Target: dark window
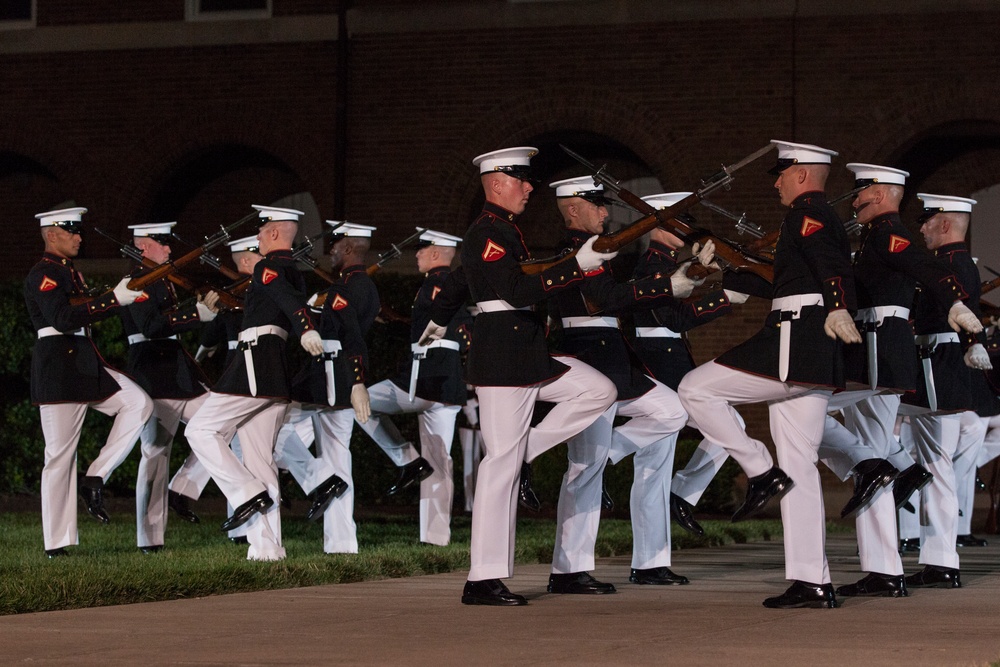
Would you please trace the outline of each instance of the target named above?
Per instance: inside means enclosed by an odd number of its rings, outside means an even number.
[[[256,11],[266,10],[268,4],[267,0],[200,0],[199,7],[199,12],[244,11],[258,10]]]
[[[31,21],[33,17],[33,0],[0,0],[0,21]]]

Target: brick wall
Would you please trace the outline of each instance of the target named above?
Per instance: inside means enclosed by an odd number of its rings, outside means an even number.
[[[259,44],[34,53],[0,50],[0,201],[7,242],[0,251],[0,276],[22,276],[40,250],[33,214],[71,200],[92,210],[88,220],[124,237],[124,228],[172,207],[182,225],[194,238],[246,213],[250,204],[311,191],[322,217],[333,217],[336,177],[345,177],[347,219],[379,226],[374,250],[424,224],[460,235],[482,199],[470,158],[494,148],[531,143],[553,152],[557,141],[587,140],[593,160],[610,160],[616,175],[656,178],[666,190],[691,190],[699,179],[776,138],[815,143],[841,151],[828,186],[831,196],[851,189],[846,161],[889,163],[915,172],[903,208],[904,220],[915,217],[915,191],[965,195],[1000,181],[1000,98],[995,93],[1000,67],[1000,11],[712,18],[636,23],[450,28],[404,30],[427,4],[371,1],[353,3],[358,26],[376,10],[392,17],[393,30],[353,30],[349,50],[346,175],[334,172],[337,54],[336,35],[315,41],[273,40],[264,21]],[[182,0],[115,3],[95,0],[39,0],[38,26],[69,26],[94,22],[181,21]],[[772,231],[783,214],[762,163],[740,172],[732,189],[712,198]],[[746,304],[735,315],[696,332],[693,346],[700,361],[711,358],[758,327],[763,306]],[[553,195],[543,185],[530,202],[522,224],[530,244],[544,256],[559,236]],[[274,0],[274,16],[293,19],[335,12],[335,3],[316,0]],[[565,158],[550,159],[545,182],[583,173]],[[699,222],[721,233],[732,224],[716,214],[699,210]],[[90,235],[87,257],[114,256],[113,248]],[[233,171],[218,168],[234,155],[252,155],[261,159]],[[498,3],[497,12],[535,11]],[[216,174],[198,189],[197,174]],[[453,2],[456,12],[475,3]]]

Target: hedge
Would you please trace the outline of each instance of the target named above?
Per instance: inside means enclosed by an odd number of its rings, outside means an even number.
[[[0,437],[0,493],[38,493],[44,446],[37,410],[29,401],[30,357],[35,336],[27,314],[20,282],[4,282],[0,284],[0,339],[6,343],[0,347],[0,409],[3,427]],[[355,429],[351,445],[356,485],[356,502],[360,505],[415,504],[419,494],[415,488],[390,499],[383,494],[395,479],[396,471],[386,456],[360,429]],[[370,377],[375,381],[393,375],[410,348],[408,326],[398,323],[375,323],[367,338],[371,360]],[[566,452],[564,444],[543,455],[534,464],[536,489],[545,506],[553,509],[557,501],[561,478],[566,468]],[[420,281],[418,276],[379,272],[374,278],[384,303],[399,313],[408,313]],[[96,324],[92,329],[95,344],[109,363],[122,369],[128,346],[119,319],[115,317]],[[89,410],[78,449],[78,464],[81,470],[96,456],[110,427],[111,419]],[[731,482],[739,469],[730,461],[713,483],[700,504],[701,512],[718,513],[732,509]],[[616,502],[615,515],[627,516],[632,467],[627,463],[607,468],[605,486]],[[133,496],[138,462],[138,447],[107,482],[110,495]],[[175,441],[171,459],[171,471],[177,469],[189,451],[182,429]],[[452,445],[455,463],[456,505],[461,506],[462,455],[459,444]],[[395,420],[404,436],[417,442],[416,416],[405,416]],[[683,436],[678,445],[677,465],[685,464],[698,441]],[[181,340],[190,351],[197,348],[197,334],[189,331]],[[293,498],[304,497],[294,483],[284,485],[284,491]],[[221,369],[210,362],[205,371],[216,378]],[[116,280],[96,278],[91,284],[113,284]],[[289,350],[294,357],[304,354],[293,344]],[[206,491],[207,495],[218,494],[213,484]]]

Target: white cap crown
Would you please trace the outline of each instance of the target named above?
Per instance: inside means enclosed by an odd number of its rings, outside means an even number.
[[[642,197],[641,199],[657,209],[664,209],[677,203],[692,194],[692,192],[674,192],[670,193],[661,193]]]
[[[300,217],[306,214],[303,211],[292,209],[260,205],[252,205],[252,207],[258,211],[261,225],[273,221],[289,221],[298,222]]]
[[[514,147],[494,151],[482,154],[474,158],[472,162],[474,166],[478,166],[481,174],[492,172],[503,172],[515,177],[529,176],[530,170],[530,159],[539,152],[536,147]]]
[[[917,197],[923,201],[925,213],[937,214],[936,213],[948,212],[971,213],[973,205],[978,202],[973,199],[954,196],[950,196],[922,193],[918,193]]]
[[[259,252],[259,239],[255,236],[248,236],[227,243],[231,253],[242,252]]]
[[[419,239],[420,245],[424,247],[432,245],[442,247],[457,247],[458,243],[462,241],[462,238],[445,233],[427,229],[420,234]]]
[[[839,155],[836,151],[809,144],[804,144],[775,140],[771,140],[771,144],[777,145],[778,153],[777,164],[769,172],[775,175],[795,164],[805,165],[814,164],[831,164],[833,156]]]
[[[40,222],[40,227],[53,226],[61,226],[74,227],[79,225],[82,221],[82,214],[87,212],[88,209],[83,207],[73,207],[69,208],[49,211],[37,214],[35,216]]]
[[[335,228],[332,233],[336,236],[359,237],[371,237],[373,232],[377,230],[377,227],[358,224],[344,221],[326,220],[325,222]]]
[[[855,174],[856,186],[877,184],[882,185],[888,184],[897,185],[905,185],[906,178],[911,174],[903,170],[884,166],[861,163],[847,163],[846,168]]]

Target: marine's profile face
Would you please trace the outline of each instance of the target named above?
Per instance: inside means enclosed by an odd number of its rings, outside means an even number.
[[[79,232],[71,232],[59,226],[53,226],[48,233],[48,238],[50,249],[56,254],[67,259],[71,259],[77,256],[82,242],[82,238]]]
[[[579,229],[590,234],[601,234],[604,230],[604,224],[609,214],[607,208],[602,205],[597,205],[585,199],[578,198],[577,203],[578,217],[577,217]]]
[[[135,239],[135,246],[142,251],[143,257],[152,261],[158,264],[162,264],[168,261],[171,253],[170,246],[159,242],[151,238],[145,237],[139,237]]]
[[[525,210],[530,194],[534,189],[529,181],[517,178],[503,174],[503,178],[500,180],[501,188],[501,196],[506,203],[500,205],[515,214],[521,214]]]
[[[924,221],[920,228],[920,232],[924,238],[926,247],[931,250],[935,250],[944,244],[945,222],[945,217],[939,213]]]

